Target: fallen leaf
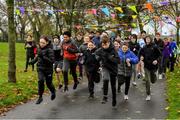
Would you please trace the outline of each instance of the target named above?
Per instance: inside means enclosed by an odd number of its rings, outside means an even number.
[[[165,110],[169,110],[170,107],[169,106],[165,108]]]

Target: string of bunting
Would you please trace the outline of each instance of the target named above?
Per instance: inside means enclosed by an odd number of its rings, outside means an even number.
[[[25,9],[25,8],[21,6],[22,7],[17,7],[16,12],[17,15],[24,14],[26,13],[24,12],[38,12],[47,11],[49,16],[50,15],[54,14],[54,12],[60,12],[62,14],[66,14],[66,12],[71,11],[67,9],[65,10],[45,10],[37,8],[31,9],[33,10],[27,9]],[[154,6],[153,2],[152,4],[150,0],[147,0],[147,3],[143,4],[145,8],[147,8],[148,11],[153,12],[154,12],[153,4]],[[106,7],[102,7],[101,10],[103,13],[109,17],[111,12],[110,13],[110,9],[109,8],[105,6]],[[138,14],[137,9],[136,7],[140,5],[128,5],[125,7],[127,7],[131,10],[137,14]],[[85,11],[87,13],[97,15],[97,9],[89,9]],[[115,9],[113,10],[116,10],[120,12],[122,15],[124,12],[122,8],[125,6],[122,7],[118,6],[117,6],[113,8]],[[169,5],[169,1],[165,0],[166,1],[159,2],[160,5],[165,6]]]

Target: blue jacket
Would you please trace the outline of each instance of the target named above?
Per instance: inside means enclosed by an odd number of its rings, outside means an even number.
[[[128,51],[124,53],[121,48],[118,52],[118,53],[120,60],[120,64],[118,66],[118,74],[120,75],[127,76],[131,76],[132,74],[132,64],[137,64],[139,60],[138,59],[138,58],[132,51],[128,50]],[[131,66],[129,66],[131,67],[127,66],[126,59],[130,59],[130,62]]]
[[[177,49],[177,45],[175,41],[171,41],[173,42],[170,42],[169,49],[170,47],[170,53],[171,55],[174,54],[175,50]]]

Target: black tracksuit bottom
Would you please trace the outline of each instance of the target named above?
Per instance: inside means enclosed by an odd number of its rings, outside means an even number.
[[[109,81],[110,81],[112,93],[112,102],[115,103],[116,103],[116,75],[114,75],[110,74],[110,80],[105,80],[104,78],[103,83],[103,92],[104,96],[107,96],[108,94],[108,89]]]
[[[35,56],[33,55],[31,55],[27,54],[26,57],[26,63],[25,70],[29,69],[28,68],[28,67],[30,60],[33,60]],[[34,64],[32,64],[32,70],[34,70]]]
[[[42,96],[43,95],[45,86],[44,87],[44,82],[46,82],[46,84],[51,93],[54,94],[55,92],[55,88],[52,82],[53,72],[48,72],[44,70],[38,70],[38,80],[39,78],[38,83],[38,93],[41,98]]]
[[[128,95],[130,84],[131,76],[127,76],[119,75],[117,76],[118,80],[118,89],[120,89],[121,85],[123,85],[125,82],[125,95]]]

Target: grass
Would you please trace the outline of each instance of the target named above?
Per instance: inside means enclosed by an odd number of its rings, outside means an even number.
[[[168,113],[168,117],[166,118],[171,119],[180,119],[180,68],[179,70],[180,65],[176,67],[175,71],[171,73],[169,72],[168,71],[167,78],[168,78],[167,81],[167,94],[169,106],[167,107]]]
[[[7,110],[6,108],[14,105],[19,104],[28,100],[31,99],[37,95],[37,73],[38,72],[30,70],[33,68],[30,66],[29,65],[28,72],[24,73],[25,63],[25,53],[24,44],[20,43],[16,43],[16,69],[17,83],[8,83],[8,75],[7,77],[8,69],[8,44],[6,43],[0,43],[0,113]],[[56,87],[57,85],[57,81],[54,76],[54,80]]]

